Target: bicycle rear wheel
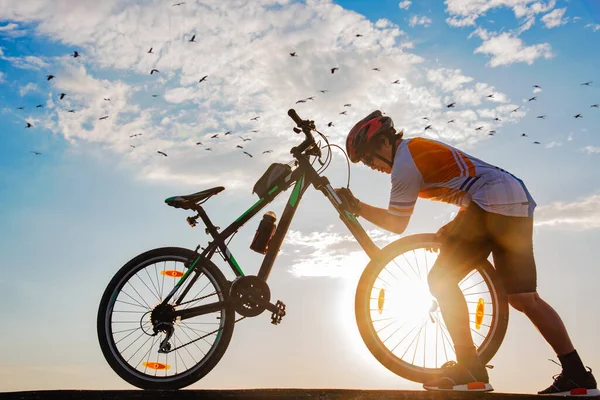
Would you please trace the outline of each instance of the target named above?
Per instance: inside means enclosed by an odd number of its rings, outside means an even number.
[[[427,282],[427,276],[437,257],[441,244],[434,234],[419,234],[402,238],[383,248],[379,258],[371,261],[364,270],[359,281],[355,299],[355,313],[360,334],[367,347],[380,363],[399,376],[417,382],[424,382],[440,372],[443,364],[455,360],[454,347],[435,298],[430,294]],[[504,338],[508,322],[508,304],[506,294],[492,265],[486,260],[466,275],[459,285],[466,299],[471,319],[470,326],[474,343],[482,363],[487,363],[496,353]]]
[[[102,297],[97,316],[97,330],[100,346],[105,358],[114,371],[127,382],[142,389],[178,389],[194,383],[211,371],[221,358],[229,344],[233,332],[235,312],[229,307],[188,319],[173,321],[174,333],[170,340],[171,350],[166,353],[158,353],[159,345],[166,335],[163,331],[154,336],[151,314],[161,312],[156,308],[186,272],[188,264],[199,256],[194,251],[181,248],[158,248],[141,254],[124,265],[111,280]],[[199,306],[225,300],[227,296],[228,283],[222,272],[209,260],[203,260],[189,276],[169,302],[168,311]],[[189,285],[189,289],[183,302],[179,306],[173,303]],[[194,273],[199,274],[196,280],[191,279]]]

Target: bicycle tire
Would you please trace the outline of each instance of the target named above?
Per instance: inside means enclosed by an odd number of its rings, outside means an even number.
[[[168,377],[152,376],[141,372],[127,362],[119,352],[115,344],[111,322],[114,305],[121,290],[130,279],[136,276],[136,272],[155,262],[162,261],[173,261],[185,263],[198,257],[197,253],[188,249],[173,247],[165,247],[147,251],[137,256],[125,264],[114,276],[105,290],[99,306],[97,318],[97,331],[99,342],[103,355],[110,366],[122,379],[139,388],[153,390],[171,390],[183,388],[197,382],[214,368],[222,357],[228,346],[232,336],[235,320],[235,311],[230,307],[225,307],[221,312],[219,326],[222,327],[206,356],[198,363],[185,372]],[[216,265],[206,258],[202,266],[197,267],[217,289],[217,296],[227,299],[229,283]]]
[[[401,359],[388,349],[379,337],[372,321],[371,310],[372,292],[375,282],[383,268],[399,256],[415,249],[425,249],[430,247],[439,248],[440,243],[433,234],[416,234],[399,239],[385,246],[381,251],[380,257],[369,262],[362,274],[358,283],[355,300],[355,315],[360,334],[368,349],[379,362],[395,374],[409,380],[422,383],[430,379],[441,371],[441,367],[435,368],[429,368],[417,366]],[[509,313],[507,296],[494,267],[487,260],[474,268],[483,278],[490,289],[490,295],[494,300],[492,306],[494,314],[490,327],[491,335],[487,336],[477,349],[480,360],[484,364],[488,363],[498,350],[504,338],[508,324]],[[438,324],[442,322],[438,320]]]

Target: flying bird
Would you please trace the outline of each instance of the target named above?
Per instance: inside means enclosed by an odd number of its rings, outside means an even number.
[[[432,125],[428,125],[423,129],[426,130],[433,128],[432,127]]]
[[[493,98],[494,96],[494,94],[490,94],[485,97],[489,98]]]
[[[595,104],[591,105],[591,107],[598,108],[600,108],[600,104]]]
[[[380,72],[380,69],[376,67],[377,68],[372,68],[373,71],[377,71]]]
[[[243,149],[243,146],[239,145],[236,145],[236,149],[237,148]]]
[[[28,122],[27,123],[26,128],[31,128],[32,126],[32,124]]]
[[[133,145],[130,145],[131,148],[137,148]]]
[[[60,93],[59,98],[61,100],[67,95],[64,93]]]
[[[296,52],[292,52],[288,54],[292,57],[297,57],[297,56]]]
[[[253,156],[249,153],[245,151],[242,152],[252,158]]]
[[[263,154],[272,153],[273,150],[265,150],[267,151],[263,151]]]
[[[47,75],[46,77],[48,81],[54,78],[56,76],[52,75]]]
[[[536,118],[540,119],[544,119],[547,117],[544,115],[539,115],[541,116],[537,116]]]
[[[582,118],[582,114],[578,114],[573,117],[577,119],[578,118]]]
[[[502,120],[497,117],[495,117],[494,120],[496,121],[500,121]]]
[[[166,158],[167,154],[161,151],[157,151],[157,153],[165,156]]]
[[[312,97],[308,97],[304,100],[313,100],[314,102],[314,96],[310,96]]]
[[[343,112],[338,113],[341,115],[347,115],[347,111],[343,111]]]
[[[593,81],[589,81],[589,82],[582,83],[581,85],[590,86],[592,82]]]
[[[208,76],[209,75],[206,75],[202,77],[199,81],[200,84],[202,82],[205,81]]]
[[[232,131],[228,131],[224,133],[224,135],[228,135],[232,134]]]
[[[70,113],[75,113],[75,110],[73,109],[67,111]]]
[[[104,117],[100,117],[99,120],[104,120],[108,118],[108,116],[102,116]]]
[[[151,47],[147,53],[152,54],[153,53],[152,49],[153,51],[153,47]]]
[[[202,145],[202,142],[197,142],[196,145]]]
[[[260,117],[261,116],[257,116],[255,117],[250,119],[250,120],[254,120],[255,121],[259,119]]]
[[[217,138],[218,136],[218,134],[215,134],[210,137],[212,138]]]
[[[152,98],[153,96],[155,98],[159,96],[156,94],[152,94]]]
[[[451,103],[446,106],[448,108],[454,108],[454,107],[456,103]]]
[[[193,35],[191,39],[190,38],[189,42],[195,42],[195,35]]]
[[[302,99],[297,101],[296,100],[296,104],[302,103],[306,103],[306,100]]]
[[[109,98],[102,98],[106,101],[111,101],[111,99]]]
[[[533,97],[527,100],[530,102],[531,101],[537,100],[537,97]]]
[[[330,69],[332,75],[333,74],[334,74],[336,70],[340,70],[339,69],[338,67],[335,67]]]
[[[345,104],[344,103],[344,107],[351,107],[351,104],[349,103]]]
[[[483,129],[483,126],[480,126],[478,127],[474,130],[478,130],[476,131]]]
[[[327,90],[319,90],[319,92],[323,93],[327,93],[329,91]]]
[[[355,37],[363,37],[363,35],[361,34],[355,34]]]
[[[245,143],[245,141],[249,141],[252,139],[248,138],[245,138],[241,137],[241,138]]]
[[[490,131],[488,134],[488,135],[493,136],[495,135],[495,131]]]
[[[41,155],[43,153],[35,151],[29,151],[32,153],[37,156],[37,155]]]
[[[446,123],[454,123],[455,121],[453,118],[452,120],[450,120]]]
[[[205,148],[206,151],[212,151],[212,149],[210,148]]]
[[[522,133],[521,137],[527,137],[527,134],[526,133]]]
[[[518,111],[520,108],[521,107],[517,107],[517,108],[511,111],[511,113]]]
[[[534,88],[542,89],[541,88],[539,85],[533,85]]]
[[[128,136],[131,138],[143,135],[140,133],[136,134],[135,134]]]
[[[493,135],[494,134],[497,132],[494,130],[490,130],[489,133]]]
[[[42,108],[43,106],[43,104],[38,104],[40,105],[36,105],[36,108]]]
[[[186,3],[184,2],[180,2],[172,5],[175,6],[180,6]]]
[[[17,107],[17,109],[22,110],[25,108],[22,106],[21,107]]]
[[[76,51],[75,50],[71,56],[75,58],[79,57],[79,53]]]
[[[542,144],[538,141],[535,141],[532,143],[537,144]]]
[[[259,132],[259,130],[252,130],[251,132],[255,133]]]
[[[429,118],[428,117],[424,117],[421,119],[428,120],[429,122]]]
[[[400,84],[400,80],[396,80],[391,83],[393,84]]]
[[[330,122],[326,125],[329,127],[330,127],[334,126],[333,122]]]
[[[155,72],[159,73],[158,72],[160,71],[156,69],[152,69],[150,73],[151,75]]]

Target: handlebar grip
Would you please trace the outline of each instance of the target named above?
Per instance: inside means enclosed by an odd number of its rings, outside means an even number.
[[[303,120],[298,116],[297,112],[293,109],[289,109],[288,111],[288,115],[292,118],[297,125],[297,126],[302,127],[303,123]]]

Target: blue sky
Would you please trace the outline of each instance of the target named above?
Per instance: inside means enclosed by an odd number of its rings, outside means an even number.
[[[335,2],[241,1],[236,7],[215,1],[188,1],[181,8],[162,1],[88,3],[41,0],[26,2],[0,0],[0,251],[3,256],[0,296],[5,321],[9,321],[0,349],[6,360],[0,368],[0,390],[130,388],[108,366],[99,351],[95,330],[96,311],[102,292],[117,269],[134,256],[151,248],[171,245],[192,248],[208,240],[201,229],[190,230],[184,220],[187,213],[165,207],[163,199],[220,185],[227,189],[205,205],[217,225],[225,226],[255,201],[251,186],[272,162],[289,162],[289,149],[299,141],[285,112],[291,107],[316,121],[333,143],[342,144],[349,127],[376,108],[388,113],[408,137],[423,136],[446,141],[523,179],[537,202],[534,242],[540,294],[560,312],[586,365],[596,369],[600,354],[594,334],[600,327],[596,314],[600,226],[600,108],[590,107],[600,102],[600,5],[593,1],[499,1],[465,0],[396,2],[342,1]],[[265,315],[238,325],[228,352],[215,370],[191,388],[262,387],[339,387],[417,389],[421,386],[395,376],[377,363],[361,341],[354,323],[353,298],[358,276],[366,264],[328,204],[315,192],[307,192],[269,281],[274,298],[281,298],[291,310],[279,327],[272,327]],[[547,360],[553,352],[525,318],[513,311],[505,343],[492,362],[491,380],[498,391],[533,392],[546,387],[557,368]],[[387,207],[390,177],[353,164],[350,187],[361,200],[380,207]],[[450,219],[456,210],[451,206],[420,201],[406,233],[431,232]],[[255,272],[262,259],[248,248],[259,220],[253,220],[232,240],[232,250],[246,272]],[[338,151],[326,174],[335,186],[346,185],[345,159]],[[397,237],[365,224],[381,246]],[[242,371],[260,356],[265,364],[251,376]],[[279,216],[286,198],[279,198],[271,207]],[[296,104],[296,100],[315,95],[316,101]],[[423,131],[428,117],[434,129]],[[238,143],[255,157],[243,155]],[[444,105],[457,102],[452,111]],[[187,42],[196,33],[197,43]],[[70,57],[75,49],[82,57]]]

